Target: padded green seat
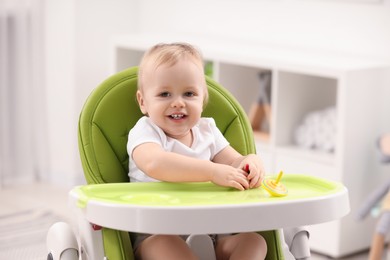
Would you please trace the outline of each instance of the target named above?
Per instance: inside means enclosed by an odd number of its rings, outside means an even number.
[[[137,83],[137,67],[132,67],[110,77],[94,90],[88,98],[80,115],[78,137],[80,154],[86,180],[88,184],[95,184],[119,182],[129,182],[128,171],[128,157],[126,145],[129,131],[142,115],[136,99]],[[203,113],[204,117],[213,117],[218,127],[234,148],[242,154],[255,153],[255,147],[252,130],[246,115],[242,108],[232,95],[216,82],[206,77],[209,93],[209,102]],[[108,259],[128,260],[133,259],[131,240],[131,233],[103,228],[103,239],[105,254]],[[278,232],[274,231],[261,232],[267,241],[268,248],[267,259],[283,259],[283,255]]]

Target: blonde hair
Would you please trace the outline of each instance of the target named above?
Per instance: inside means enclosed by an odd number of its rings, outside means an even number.
[[[201,53],[193,46],[187,43],[171,43],[169,44],[161,43],[154,46],[147,51],[144,55],[140,63],[138,71],[138,89],[142,91],[145,74],[146,69],[151,67],[156,70],[160,65],[174,66],[181,58],[190,58],[201,69],[204,75],[203,59]],[[208,92],[206,82],[204,84],[205,91],[205,95],[203,103],[206,104],[208,100]]]

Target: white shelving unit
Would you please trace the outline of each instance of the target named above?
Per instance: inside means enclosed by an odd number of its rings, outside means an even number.
[[[272,70],[272,117],[270,129],[270,141],[266,143],[257,142],[257,152],[264,162],[267,173],[277,173],[280,169],[287,173],[301,173],[343,182],[349,191],[352,213],[341,220],[310,227],[311,233],[311,250],[334,257],[340,257],[369,247],[374,226],[374,219],[358,222],[354,218],[355,212],[369,192],[387,176],[372,174],[378,166],[374,143],[378,135],[386,131],[376,115],[388,98],[383,95],[384,86],[390,86],[390,68],[389,64],[331,53],[325,53],[269,46],[252,43],[198,36],[133,34],[113,38],[111,46],[111,62],[110,69],[112,73],[119,71],[128,67],[138,65],[144,51],[156,43],[163,42],[185,41],[194,44],[201,50],[206,61],[212,61],[214,78],[233,93],[247,112],[252,103],[256,100],[259,82],[257,74],[261,69]],[[326,108],[331,106],[336,107],[337,113],[337,128],[335,152],[329,153],[299,148],[294,144],[293,135],[294,130],[307,113]]]

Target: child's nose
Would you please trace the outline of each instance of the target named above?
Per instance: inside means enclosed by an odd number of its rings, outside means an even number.
[[[184,107],[185,105],[185,103],[182,97],[178,97],[174,99],[172,103],[172,107]]]

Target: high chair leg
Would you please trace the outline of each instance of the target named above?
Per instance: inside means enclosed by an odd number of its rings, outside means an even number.
[[[291,253],[294,257],[296,259],[304,260],[306,259],[310,259],[311,256],[309,242],[309,233],[305,227],[295,227],[293,228],[288,228],[284,229],[284,236],[287,244]]]
[[[186,241],[189,246],[195,254],[199,259],[200,260],[216,260],[215,250],[214,247],[213,242],[210,236],[208,235],[190,235],[187,239]]]
[[[292,245],[290,249],[292,253],[295,257],[298,260],[303,260],[310,259],[311,254],[310,253],[309,242],[309,238],[307,234],[307,232],[302,231],[295,235]]]
[[[48,232],[46,240],[48,250],[49,250],[47,258],[49,260],[75,260],[79,259],[78,248],[78,244],[75,236],[71,228],[67,223],[63,222],[57,222],[51,226]]]

